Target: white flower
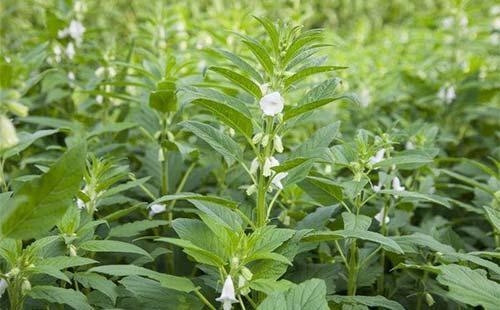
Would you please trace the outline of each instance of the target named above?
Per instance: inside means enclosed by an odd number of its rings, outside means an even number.
[[[377,185],[373,185],[372,188],[372,190],[376,193],[377,193],[382,189],[383,185],[383,183],[382,185],[379,179],[379,183]]]
[[[380,212],[377,213],[374,217],[374,219],[378,221],[380,225],[381,223],[382,225],[382,219],[384,216],[384,209],[381,209]],[[390,222],[390,218],[386,215],[384,220],[385,224],[388,224]]]
[[[78,46],[81,42],[83,38],[83,33],[84,33],[86,29],[85,28],[80,21],[74,20],[72,20],[68,29],[68,33],[76,42]]]
[[[453,17],[449,16],[451,17],[447,17],[442,20],[442,27],[446,29],[448,29],[452,27],[454,23],[454,21]]]
[[[75,80],[75,76],[73,72],[69,71],[67,76],[69,80],[73,81]]]
[[[273,92],[271,93],[266,95],[261,98],[260,102],[260,106],[262,110],[264,115],[269,116],[274,116],[277,114],[282,112],[284,107],[284,99],[279,92]]]
[[[246,189],[246,193],[249,197],[250,196],[257,192],[257,187],[254,183],[253,185],[247,187]]]
[[[76,53],[74,46],[72,42],[69,42],[67,46],[65,51],[66,55],[69,59],[73,59]]]
[[[286,172],[280,172],[275,175],[272,180],[272,184],[278,188],[278,189],[282,190],[283,188],[283,186],[281,182],[283,179],[287,177],[288,173]]]
[[[65,28],[61,30],[58,30],[58,38],[62,39],[63,38],[67,36],[68,34],[69,33],[67,28]]]
[[[257,171],[259,167],[259,162],[257,158],[255,158],[251,163],[250,168],[250,172],[251,174],[255,174]]]
[[[263,172],[262,172],[265,177],[267,177],[271,176],[273,172],[272,172],[271,168],[278,166],[279,166],[279,161],[275,158],[272,156],[270,157],[265,159],[263,170]]]
[[[360,91],[359,96],[359,100],[362,107],[368,107],[371,102],[371,96],[370,91],[368,88],[364,88]]]
[[[8,282],[4,279],[0,279],[0,297],[2,297],[2,296],[6,290],[8,286]]]
[[[265,95],[266,95],[269,89],[269,83],[265,83],[260,85],[259,86],[259,87],[261,91],[262,94]]]
[[[442,100],[446,103],[448,104],[452,102],[456,97],[456,95],[455,88],[452,86],[445,86],[441,87],[438,93],[438,98]]]
[[[84,201],[79,198],[77,198],[76,202],[78,210],[79,209],[85,209],[86,207],[86,205]]]
[[[500,13],[500,5],[495,5],[490,8],[489,13],[492,15],[499,15]]]
[[[385,149],[380,149],[376,154],[376,155],[369,158],[369,162],[373,165],[382,161],[384,157],[385,151]]]
[[[500,17],[496,17],[493,21],[492,26],[494,30],[500,30]]]
[[[103,102],[103,98],[104,99],[102,95],[97,95],[96,98],[96,102],[100,104],[104,103]]]
[[[466,27],[468,24],[468,18],[466,16],[462,16],[459,21],[460,26],[462,27]]]
[[[398,177],[394,177],[392,181],[392,184],[393,190],[398,191],[404,191],[405,189],[405,187],[401,186],[401,185],[400,181]]]
[[[275,135],[274,140],[274,148],[278,153],[282,153],[284,149],[283,146],[281,137],[277,135]]]
[[[411,150],[415,149],[415,146],[413,142],[411,141],[407,141],[405,145],[405,149],[407,150]]]
[[[220,296],[221,297],[216,298],[216,301],[221,302],[223,305],[223,309],[225,310],[229,310],[232,308],[232,304],[238,302],[235,295],[235,291],[233,282],[230,276],[227,276],[223,286],[222,292]]]
[[[6,149],[14,146],[18,144],[19,140],[16,133],[15,128],[10,119],[3,115],[0,115],[0,150]]]
[[[256,144],[260,143],[260,142],[262,139],[264,134],[262,132],[258,132],[258,133],[254,135],[252,139],[252,143],[256,145]]]
[[[153,204],[149,206],[150,211],[149,212],[149,216],[152,217],[155,215],[166,211],[166,206],[163,204]]]

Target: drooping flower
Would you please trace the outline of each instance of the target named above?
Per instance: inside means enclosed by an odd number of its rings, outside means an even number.
[[[264,115],[269,116],[274,116],[282,112],[284,107],[284,99],[279,92],[273,92],[271,93],[266,95],[261,98],[260,102],[260,106],[262,110]]]
[[[261,132],[259,132],[255,134],[252,138],[252,142],[255,146],[256,145],[261,142],[262,139],[264,134]]]
[[[398,177],[394,177],[392,181],[392,184],[393,190],[398,191],[404,191],[405,189],[405,187],[401,186],[401,185],[400,181]]]
[[[74,81],[75,79],[75,75],[74,73],[70,71],[67,76],[69,80]]]
[[[254,184],[251,185],[246,188],[246,193],[249,197],[250,196],[257,192],[257,186]]]
[[[376,185],[374,185],[372,186],[372,190],[376,193],[377,193],[382,189],[383,185],[379,179],[379,183]]]
[[[0,279],[0,299],[6,290],[8,286],[8,282],[4,279]]]
[[[85,209],[86,207],[86,205],[84,201],[79,198],[77,198],[76,202],[78,210],[79,209]]]
[[[6,149],[14,146],[18,144],[19,140],[16,133],[15,128],[10,119],[8,118],[4,115],[0,115],[0,150]]]
[[[100,104],[104,103],[103,102],[103,98],[104,99],[102,95],[97,95],[96,98],[96,102]]]
[[[450,104],[456,98],[456,94],[455,89],[453,86],[444,86],[442,87],[441,87],[438,93],[437,97],[445,102],[445,103]]]
[[[283,146],[281,137],[279,135],[275,135],[274,140],[274,148],[278,153],[282,153],[284,149]]]
[[[266,158],[264,163],[263,172],[262,172],[265,177],[267,177],[271,176],[273,172],[272,172],[271,168],[278,166],[279,166],[279,162],[275,157],[271,156],[271,157]]]
[[[67,46],[65,51],[66,55],[69,59],[73,59],[76,53],[74,46],[72,42],[69,42]]]
[[[223,305],[223,309],[225,310],[229,310],[232,308],[232,304],[238,302],[235,295],[235,291],[233,282],[231,278],[231,276],[227,276],[223,286],[222,292],[220,296],[221,297],[216,298],[216,301],[221,302]]]
[[[288,173],[286,172],[280,172],[275,175],[272,180],[272,184],[277,187],[277,188],[281,190],[283,189],[283,185],[282,185],[281,181],[288,176]]]
[[[382,161],[384,157],[385,151],[385,149],[380,149],[376,154],[376,155],[369,158],[369,162],[373,165]]]
[[[382,219],[384,218],[384,223],[387,224],[390,222],[390,219],[386,214],[385,219],[384,216],[384,209],[381,209],[374,217],[374,219],[378,221],[380,225],[381,223],[382,225]]]
[[[77,20],[72,20],[70,23],[68,30],[68,35],[69,33],[70,37],[74,39],[78,46],[82,41],[83,39],[83,35],[86,29],[85,28],[81,22]]]
[[[149,216],[152,217],[155,215],[166,211],[166,206],[163,204],[153,204],[149,206],[150,211],[149,212]]]
[[[259,167],[259,162],[257,158],[256,158],[251,162],[250,169],[250,173],[255,174],[257,171]]]

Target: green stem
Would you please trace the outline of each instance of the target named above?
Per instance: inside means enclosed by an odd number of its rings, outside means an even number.
[[[266,183],[261,171],[259,178],[258,186],[257,199],[257,227],[261,227],[265,225],[266,219],[266,194],[267,190],[265,186]]]
[[[349,262],[348,271],[349,275],[348,280],[348,294],[349,296],[353,296],[356,294],[357,284],[358,267],[357,260],[357,250],[356,239],[353,239],[351,245],[349,253]]]
[[[384,293],[385,271],[385,250],[383,249],[381,250],[380,259],[380,263],[382,270],[382,272],[377,282],[377,290],[378,294],[382,295]],[[388,210],[387,204],[384,204],[383,214],[381,224],[381,231],[380,231],[383,236],[387,236],[387,228],[385,220],[386,216],[387,216]]]
[[[5,177],[4,170],[5,159],[3,158],[1,158],[0,161],[0,182],[2,190],[2,192],[7,192],[8,190],[8,188]]]
[[[212,310],[216,310],[216,309],[205,297],[198,289],[194,291],[197,296],[208,308]]]
[[[162,166],[161,177],[162,181],[161,188],[161,196],[169,194],[168,193],[168,153],[167,149],[163,149],[163,154],[164,158],[162,162],[161,161]]]

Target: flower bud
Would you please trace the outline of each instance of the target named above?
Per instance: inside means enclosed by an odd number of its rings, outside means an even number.
[[[261,141],[261,145],[264,147],[266,147],[267,146],[269,142],[269,138],[270,138],[268,134],[267,134],[265,135],[264,135]]]
[[[72,244],[70,245],[69,246],[69,252],[71,257],[76,257],[77,255],[77,248]]]
[[[280,136],[276,135],[274,138],[274,148],[278,153],[282,153],[284,149],[283,147],[282,140]]]
[[[263,133],[262,132],[258,132],[260,133],[255,134],[252,139],[252,143],[256,145],[256,144],[260,143],[263,137]]]
[[[435,302],[431,294],[427,293],[425,293],[425,298],[426,302],[429,307],[433,306],[435,303]]]
[[[243,266],[241,270],[241,275],[248,281],[252,280],[253,274],[247,267]]]
[[[15,128],[10,119],[9,119],[4,115],[0,115],[0,150],[11,148],[19,143],[19,140],[16,133]]]
[[[31,289],[31,285],[30,281],[26,278],[24,278],[22,283],[21,288],[23,295],[30,291]]]
[[[162,148],[161,147],[158,151],[158,161],[161,162],[165,161],[165,158],[164,153]]]
[[[250,196],[257,192],[257,186],[254,184],[250,186],[246,189],[246,193],[249,197]]]
[[[23,117],[27,116],[28,112],[28,108],[22,104],[18,102],[14,101],[10,101],[6,103],[6,104],[9,110],[10,111],[15,114],[21,117]]]

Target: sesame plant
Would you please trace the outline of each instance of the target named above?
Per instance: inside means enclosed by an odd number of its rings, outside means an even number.
[[[500,199],[498,47],[500,8],[493,0],[472,4],[466,1],[308,1],[214,1],[85,1],[81,0],[7,1],[0,3],[0,289],[0,309],[260,309],[497,309],[500,302]]]

